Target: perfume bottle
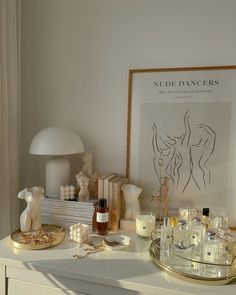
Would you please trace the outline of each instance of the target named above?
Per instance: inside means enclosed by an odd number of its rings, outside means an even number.
[[[100,235],[106,235],[108,230],[108,212],[107,199],[103,198],[100,198],[98,201],[98,205],[96,209],[96,221],[97,233]]]
[[[206,264],[204,268],[204,274],[208,276],[214,277],[218,277],[227,276],[230,270],[229,265],[230,265],[232,261],[230,258],[230,252],[227,251],[227,244],[225,240],[221,237],[217,236],[215,231],[211,230],[208,230],[206,236],[206,240],[204,244],[203,251],[203,261],[211,264]],[[215,264],[222,264],[216,266]]]
[[[185,222],[191,221],[196,217],[198,213],[196,209],[190,209],[180,208],[179,211],[179,219],[183,220],[187,221]]]
[[[206,225],[207,228],[210,222],[210,219],[209,214],[210,212],[209,208],[203,208],[201,222],[202,220],[202,223]]]
[[[228,217],[216,216],[212,218],[211,217],[210,222],[208,227],[210,228],[219,229],[223,229],[225,231],[229,231],[228,224]]]
[[[173,240],[173,229],[169,222],[170,221],[169,218],[165,217],[164,217],[163,221],[163,225],[161,227],[161,238],[160,245],[163,250],[171,251],[171,247]]]
[[[203,260],[206,262],[212,263],[216,263],[218,260],[219,256],[219,252],[220,246],[219,242],[216,238],[216,232],[212,230],[208,230],[206,234],[206,239],[204,243],[202,254],[203,254]]]
[[[231,264],[233,259],[233,253],[235,252],[236,238],[236,237],[231,235],[228,231],[229,230],[224,231],[224,229],[220,228],[217,229],[216,238],[220,241],[219,254],[220,262],[227,264]]]
[[[200,218],[195,217],[191,223],[191,234],[190,243],[192,246],[192,255],[196,257],[196,258],[200,258],[203,247],[204,242],[206,233],[206,226],[203,224],[202,223]]]
[[[187,224],[185,220],[179,220],[178,224],[174,229],[174,244],[176,249],[185,250],[190,246],[191,228],[192,227],[188,224]]]

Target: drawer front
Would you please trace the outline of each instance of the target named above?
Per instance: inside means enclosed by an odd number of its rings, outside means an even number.
[[[32,283],[13,279],[8,279],[8,294],[6,295],[20,295],[18,294],[30,295],[34,294],[35,295],[40,295],[44,294],[51,295],[88,295],[83,293],[66,290],[62,290],[62,289],[45,286]]]
[[[5,267],[4,265],[0,265],[0,295],[5,295],[6,293],[6,284],[5,271]]]
[[[64,293],[51,293],[54,294],[81,294],[104,295],[138,295],[149,294],[146,292],[142,293],[141,291],[134,291],[127,289],[125,289],[120,286],[116,287],[102,284],[96,281],[92,282],[85,281],[78,278],[77,279],[59,276],[30,270],[22,269],[17,268],[9,266],[7,268],[6,275],[8,279],[8,282],[14,282],[10,284],[15,284],[19,282],[26,285],[26,289],[27,284],[43,286],[45,288],[60,290],[64,289]],[[11,285],[10,289],[16,293],[9,293],[8,295],[22,294],[26,295],[28,294],[32,295],[44,294],[44,293],[28,293],[17,293],[13,290],[13,286]],[[68,289],[69,290],[73,293],[69,293]]]

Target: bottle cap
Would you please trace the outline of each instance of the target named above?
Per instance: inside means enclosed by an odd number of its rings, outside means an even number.
[[[103,198],[100,198],[98,201],[98,207],[101,208],[107,208],[107,199]]]
[[[183,226],[182,227],[186,225],[186,221],[184,220],[179,220],[178,222],[179,226]]]
[[[216,233],[214,230],[208,230],[207,233],[207,240],[211,240],[215,239]]]
[[[203,208],[203,214],[201,215],[208,216],[209,216],[209,208]]]
[[[197,223],[195,224],[200,224],[201,223],[201,219],[199,217],[195,217],[193,220],[193,222]]]

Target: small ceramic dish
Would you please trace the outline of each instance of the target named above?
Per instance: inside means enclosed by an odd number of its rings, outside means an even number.
[[[119,250],[124,248],[130,245],[130,240],[131,240],[129,236],[122,235],[118,235],[112,234],[113,235],[108,235],[104,240],[104,241],[106,248],[113,250]]]

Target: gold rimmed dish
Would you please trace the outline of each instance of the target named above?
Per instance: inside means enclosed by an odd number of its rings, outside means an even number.
[[[24,233],[19,230],[17,230],[11,234],[10,238],[14,247],[19,249],[26,250],[38,250],[48,248],[55,246],[59,244],[64,240],[65,234],[65,230],[63,227],[53,224],[43,224],[41,229],[37,231],[32,231]]]

